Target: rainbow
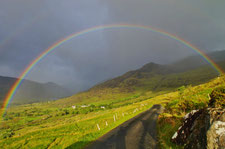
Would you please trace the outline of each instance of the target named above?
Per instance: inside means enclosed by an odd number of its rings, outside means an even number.
[[[220,74],[224,73],[222,69],[211,59],[202,51],[198,48],[187,41],[181,38],[176,35],[170,33],[150,26],[131,24],[112,24],[108,25],[105,25],[97,26],[80,31],[70,35],[63,39],[58,41],[52,45],[43,52],[31,62],[21,74],[19,77],[12,86],[6,96],[4,100],[4,102],[0,112],[1,116],[2,117],[3,117],[10,102],[13,98],[17,90],[20,86],[24,78],[28,75],[32,68],[33,68],[45,57],[54,50],[66,42],[76,37],[93,32],[100,30],[107,29],[127,28],[130,29],[140,29],[145,30],[156,33],[175,40],[196,52]]]

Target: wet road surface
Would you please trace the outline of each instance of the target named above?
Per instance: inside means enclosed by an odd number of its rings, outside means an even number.
[[[85,149],[156,149],[158,148],[157,137],[157,128],[156,130],[157,119],[158,115],[163,111],[163,109],[161,105],[154,105],[152,108],[146,111],[127,121],[117,127],[87,146]]]

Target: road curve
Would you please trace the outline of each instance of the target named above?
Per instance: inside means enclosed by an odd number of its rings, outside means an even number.
[[[157,119],[158,115],[163,111],[163,109],[161,105],[154,105],[152,108],[144,112],[125,122],[101,137],[87,146],[85,149],[156,149],[158,148],[157,137],[157,131],[156,127]]]

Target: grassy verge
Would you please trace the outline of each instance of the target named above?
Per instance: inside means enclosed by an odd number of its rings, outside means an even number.
[[[183,148],[182,146],[178,146],[172,143],[171,139],[173,135],[181,124],[183,120],[184,115],[191,111],[191,110],[200,109],[206,107],[207,107],[209,100],[209,95],[212,91],[214,89],[218,87],[223,86],[225,85],[225,78],[224,76],[214,79],[207,83],[193,87],[189,86],[185,87],[180,87],[176,93],[172,94],[174,99],[170,101],[164,105],[165,109],[164,113],[160,114],[159,118],[157,123],[158,123],[157,127],[159,137],[160,147],[163,148],[172,148],[170,149],[179,148]]]

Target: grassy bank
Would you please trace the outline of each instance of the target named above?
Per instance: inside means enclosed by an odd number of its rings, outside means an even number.
[[[207,83],[193,87],[190,86],[186,87],[180,87],[176,93],[178,94],[172,94],[173,96],[173,100],[172,100],[163,106],[165,106],[165,111],[159,116],[158,121],[158,130],[159,140],[161,148],[182,148],[182,146],[178,146],[172,143],[171,140],[172,137],[177,130],[178,128],[181,124],[183,120],[184,115],[193,110],[202,108],[207,107],[209,100],[209,95],[212,91],[214,89],[225,85],[225,78],[224,76],[214,79]]]

